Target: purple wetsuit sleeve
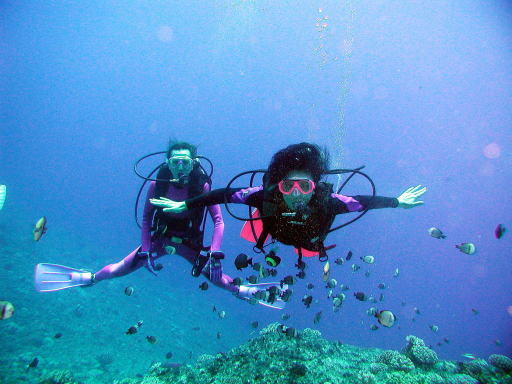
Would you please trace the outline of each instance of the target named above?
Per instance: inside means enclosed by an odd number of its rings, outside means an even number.
[[[362,211],[368,207],[369,209],[390,208],[394,208],[398,207],[398,199],[388,197],[376,196],[372,201],[372,196],[356,195],[358,196],[346,196],[332,193],[331,196],[333,200],[334,210],[336,214],[351,212]]]
[[[208,211],[213,221],[214,225],[212,240],[210,248],[211,251],[219,251],[221,248],[224,230],[224,224],[222,215],[220,205],[216,204],[208,206]],[[203,193],[208,193],[210,190],[210,185],[206,182],[203,189]]]
[[[151,232],[152,218],[156,207],[150,203],[150,199],[154,197],[155,188],[156,182],[152,181],[149,186],[145,202],[143,216],[141,233],[142,237],[142,245],[141,252],[147,252],[151,250]]]

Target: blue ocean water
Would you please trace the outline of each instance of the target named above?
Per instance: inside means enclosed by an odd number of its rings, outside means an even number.
[[[135,160],[148,153],[165,149],[170,137],[193,142],[214,164],[213,187],[224,187],[239,171],[266,168],[273,153],[291,143],[310,141],[329,148],[333,167],[351,168],[363,165],[376,184],[378,195],[396,197],[409,186],[426,185],[425,205],[411,210],[387,209],[369,212],[363,219],[331,235],[326,243],[336,243],[330,261],[352,250],[359,272],[331,263],[331,275],[351,289],[340,313],[333,313],[321,280],[322,263],[308,259],[308,278],[295,286],[295,296],[284,311],[292,316],[286,324],[319,329],[326,338],[360,346],[400,349],[410,333],[423,338],[444,359],[462,359],[463,352],[483,356],[512,353],[512,308],[510,236],[494,239],[495,225],[512,226],[510,205],[512,100],[511,9],[509,1],[342,1],[234,1],[206,2],[0,2],[1,152],[0,183],[8,186],[7,200],[0,214],[0,237],[4,263],[0,271],[0,299],[12,302],[17,310],[12,318],[0,322],[1,358],[4,366],[20,368],[39,356],[41,368],[67,368],[98,381],[141,373],[172,350],[176,362],[191,362],[200,354],[228,350],[258,333],[249,326],[255,319],[262,325],[281,320],[282,312],[249,305],[214,287],[203,293],[197,287],[204,279],[190,277],[190,266],[178,257],[163,258],[164,268],[157,278],[142,269],[124,278],[103,282],[91,288],[43,294],[33,291],[32,270],[37,262],[52,262],[94,270],[123,258],[140,243],[140,233],[133,218],[135,196],[141,183],[132,170]],[[387,286],[377,307],[394,311],[399,321],[393,329],[369,330],[376,321],[365,313],[370,305],[349,297],[357,290],[380,295],[377,285],[383,281]],[[238,237],[241,225],[224,211],[225,272],[238,276],[232,261],[239,252],[251,253],[251,245]],[[281,246],[280,277],[294,272],[295,256],[291,247]],[[32,225],[44,214],[48,219],[48,232],[38,244],[31,240]],[[143,318],[144,332],[159,338],[153,346],[140,335],[127,337],[124,330]],[[356,179],[343,190],[346,195],[371,193],[365,180]],[[307,282],[314,282],[313,296],[319,301],[307,310],[300,301]],[[461,253],[453,245],[472,241],[478,249],[474,256]],[[448,237],[442,241],[428,236],[427,229],[434,226],[443,230]],[[376,263],[365,267],[358,257],[374,254]],[[227,312],[222,320],[211,309],[213,305]],[[132,298],[122,293],[128,285],[136,287]],[[320,324],[313,324],[314,313],[324,311]],[[163,160],[155,158],[145,164],[148,170]],[[211,239],[211,222],[205,239]],[[437,334],[428,327],[438,325]]]

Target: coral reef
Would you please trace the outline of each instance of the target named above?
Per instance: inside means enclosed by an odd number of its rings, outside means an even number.
[[[455,374],[460,372],[460,368],[459,365],[453,362],[449,361],[438,361],[438,362],[434,364],[434,369],[443,372]]]
[[[438,360],[437,354],[433,350],[426,346],[423,340],[413,335],[410,335],[406,337],[407,344],[403,351],[403,353],[409,357],[415,365],[420,366],[431,366],[435,364]]]
[[[511,373],[512,371],[512,359],[502,355],[494,354],[489,356],[488,360],[489,364],[493,365],[493,366],[502,370],[507,373]]]
[[[413,363],[410,358],[396,351],[391,350],[387,350],[380,354],[378,358],[377,362],[385,364],[394,370],[398,370],[407,372],[413,370],[415,367]]]
[[[384,371],[387,369],[387,365],[383,363],[371,363],[368,368],[371,373],[376,374],[380,372]]]
[[[488,364],[485,360],[481,359],[476,359],[468,362],[460,363],[460,373],[468,375],[477,380],[481,382],[486,382],[490,377],[494,376],[496,369],[492,366]]]
[[[259,336],[225,353],[218,353],[214,355],[200,355],[195,365],[181,365],[177,363],[157,362],[152,364],[145,376],[115,380],[115,384],[288,384],[307,384],[311,383],[332,384],[511,384],[510,375],[505,372],[509,367],[509,359],[504,356],[494,355],[488,359],[493,365],[479,359],[463,363],[440,361],[428,352],[422,340],[413,336],[407,336],[407,347],[403,350],[410,355],[391,350],[383,350],[372,348],[362,348],[335,342],[331,342],[323,338],[320,332],[310,329],[287,331],[287,327],[274,322],[261,331]],[[68,372],[61,372],[38,382],[45,384],[77,384]],[[409,356],[413,357],[416,364]]]
[[[78,384],[78,381],[76,381],[70,371],[64,370],[55,370],[44,376],[38,384]]]
[[[508,368],[509,359],[504,356],[493,355],[491,362],[501,370],[497,370],[483,360],[476,360],[465,363],[439,361],[436,354],[428,348],[420,338],[411,335],[406,338],[407,344],[402,353],[392,350],[365,349],[325,340],[318,331],[307,329],[302,331],[286,332],[287,327],[274,323],[260,331],[260,336],[228,352],[215,355],[200,355],[196,366],[165,367],[157,363],[152,366],[148,376],[139,381],[130,381],[125,384],[163,384],[167,383],[192,384],[216,383],[223,384],[250,384],[254,383],[283,384],[317,383],[328,384],[478,384],[489,384],[508,383],[509,376],[504,373]]]
[[[460,374],[453,376],[446,380],[446,384],[479,384],[478,380],[470,376],[463,374]]]

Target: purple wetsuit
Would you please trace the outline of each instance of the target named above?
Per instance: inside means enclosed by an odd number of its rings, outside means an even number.
[[[170,230],[166,237],[153,241],[151,238],[151,228],[153,216],[157,207],[150,203],[150,198],[159,198],[164,196],[155,196],[155,188],[156,184],[153,180],[150,184],[145,202],[142,225],[142,244],[122,260],[114,264],[107,265],[95,274],[95,281],[100,281],[106,279],[123,276],[132,272],[145,265],[147,261],[139,256],[139,252],[152,252],[154,260],[167,254],[165,246],[171,246],[176,249],[176,253],[169,257],[174,257],[180,255],[193,264],[196,256],[198,252],[183,244],[171,241],[171,237],[181,238],[186,233]],[[208,206],[208,211],[214,223],[213,235],[210,250],[213,251],[220,251],[224,229],[224,224],[219,204]],[[189,197],[189,187],[186,185],[180,187],[170,184],[165,197],[175,201],[183,201]],[[234,292],[238,292],[238,287],[231,284],[232,280],[228,275],[223,274],[220,279],[212,282],[216,285]],[[186,211],[178,214],[167,214],[174,218],[181,219],[188,217]],[[202,273],[208,278],[210,278],[209,264],[207,264]],[[210,189],[209,183],[205,183],[202,193],[208,193]]]

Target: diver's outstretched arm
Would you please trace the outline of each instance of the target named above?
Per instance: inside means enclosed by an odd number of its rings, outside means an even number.
[[[243,204],[259,208],[261,208],[263,201],[263,189],[260,185],[259,187],[241,188],[226,188],[216,189],[210,192],[199,195],[189,199],[184,202],[178,202],[163,198],[149,200],[152,204],[163,208],[163,212],[179,213],[189,209],[226,203],[226,198],[228,203]]]
[[[418,198],[426,192],[426,187],[419,186],[409,188],[401,194],[398,198],[379,196],[362,195],[352,196],[347,196],[336,194],[332,194],[331,196],[334,202],[334,212],[337,214],[341,214],[349,212],[359,212],[365,209],[396,208],[400,208],[409,209],[424,204],[423,200],[418,202]]]

